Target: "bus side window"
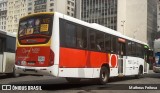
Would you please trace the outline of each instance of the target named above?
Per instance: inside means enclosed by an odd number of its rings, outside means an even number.
[[[79,48],[86,49],[87,47],[87,29],[86,28],[81,26],[77,26],[77,36],[76,34],[77,38],[77,47]]]
[[[65,41],[67,42],[65,42],[67,47],[76,47],[76,26],[73,24],[71,24],[67,22],[66,24],[66,28]]]
[[[136,56],[136,43],[134,42],[132,42],[132,53],[131,51],[132,55],[132,56]]]
[[[130,56],[131,56],[132,52],[132,42],[130,41],[128,41],[127,47],[128,45],[128,50],[127,55]]]
[[[110,53],[111,45],[111,38],[109,34],[105,34],[105,51],[109,51]]]
[[[10,52],[15,53],[15,49],[16,39],[15,41],[16,38],[11,37],[7,37],[6,42],[6,52]]]
[[[136,51],[137,49],[136,54],[139,58],[141,55],[141,45],[137,43],[136,46]]]
[[[1,39],[0,37],[0,53],[6,52],[5,51],[5,47],[6,49],[5,43],[5,39]]]
[[[96,38],[96,34],[94,30],[92,29],[90,29],[89,32],[89,38],[90,42],[89,45],[91,50],[95,50],[96,48],[96,44],[95,40]]]
[[[104,51],[104,33],[100,32],[96,32],[96,46],[98,51]]]
[[[2,48],[3,47],[2,44],[2,39],[0,39],[0,54],[3,53]]]
[[[60,28],[60,45],[61,47],[64,46],[62,47],[66,46],[65,39],[66,34],[65,36],[66,32],[65,34],[65,20],[64,19],[60,19],[60,24],[59,22]]]
[[[112,53],[116,53],[117,51],[117,38],[115,36],[111,36],[111,51]]]

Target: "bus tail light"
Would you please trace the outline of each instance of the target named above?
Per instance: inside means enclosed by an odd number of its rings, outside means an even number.
[[[54,63],[54,56],[55,56],[53,51],[51,49],[50,52],[50,61],[49,65],[52,66]]]

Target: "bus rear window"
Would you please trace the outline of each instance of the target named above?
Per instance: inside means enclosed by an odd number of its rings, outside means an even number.
[[[51,36],[53,23],[53,15],[46,14],[42,14],[40,15],[36,15],[23,18],[20,20],[19,24],[18,39],[20,44],[43,44],[48,42]]]

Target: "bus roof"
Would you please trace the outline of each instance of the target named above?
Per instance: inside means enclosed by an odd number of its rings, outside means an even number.
[[[101,25],[96,23],[90,23],[77,19],[63,14],[56,12],[54,12],[55,16],[58,16],[66,20],[68,20],[74,22],[78,24],[80,24],[84,26],[86,26],[90,28],[94,28],[93,29],[108,33],[109,34],[117,36],[121,38],[122,38],[132,41],[142,44],[149,46],[148,45],[148,44],[139,40],[137,40],[133,38],[131,38],[127,36],[121,34],[121,33],[114,30]]]
[[[55,13],[53,12],[40,12],[36,13],[30,14],[21,18],[19,19],[21,19],[33,16],[45,14],[53,15]]]
[[[0,29],[0,34],[9,36],[16,37],[16,33],[13,33],[5,31]]]

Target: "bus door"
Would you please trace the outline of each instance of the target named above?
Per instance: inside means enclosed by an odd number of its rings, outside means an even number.
[[[123,59],[126,53],[124,52],[126,52],[125,49],[126,48],[125,45],[125,40],[120,38],[118,40],[118,56],[119,54],[118,61],[118,73],[119,75],[123,75],[124,73],[123,69],[124,71],[124,59]]]

